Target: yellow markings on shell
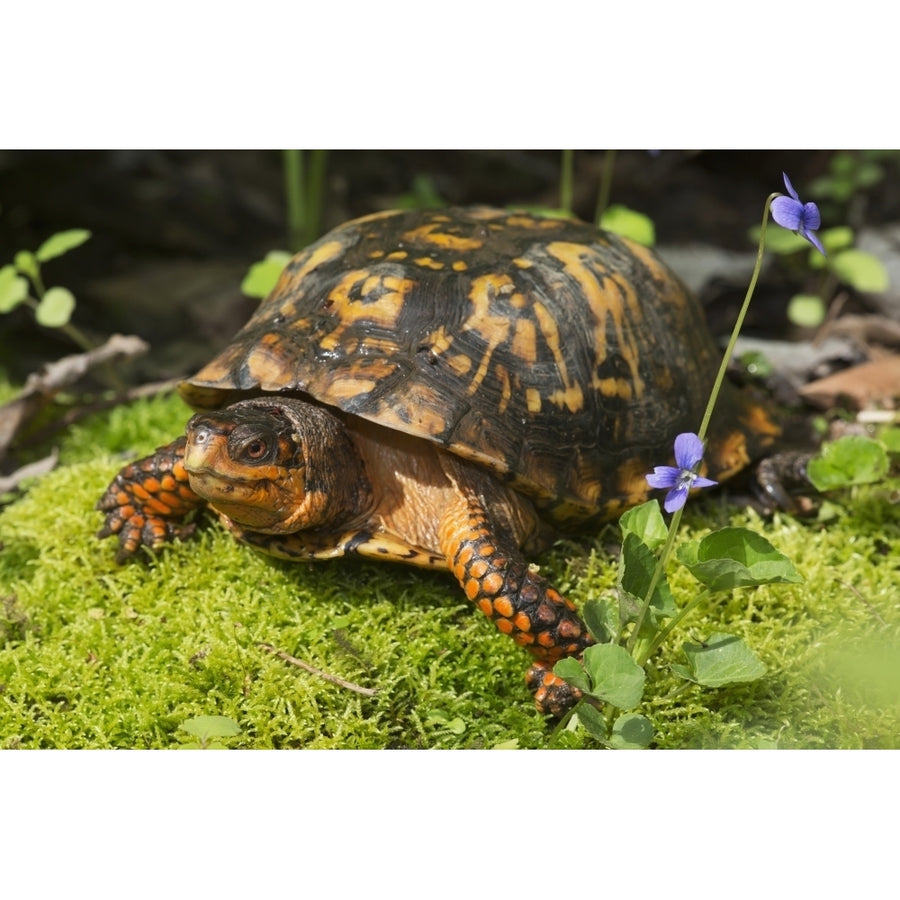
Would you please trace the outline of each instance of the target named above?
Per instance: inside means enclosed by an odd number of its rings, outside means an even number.
[[[549,400],[559,408],[565,408],[572,412],[576,412],[582,409],[584,404],[584,396],[580,385],[570,379],[556,321],[541,302],[535,302],[532,308],[545,341],[553,356],[559,376],[565,388],[549,394]]]
[[[378,259],[384,256],[385,252],[382,250],[376,250],[369,253],[368,257],[372,259]]]
[[[434,245],[448,250],[465,251],[480,249],[483,245],[483,241],[473,238],[464,237],[439,231],[439,223],[431,223],[408,231],[402,237],[403,242],[420,242]]]
[[[629,402],[633,397],[632,383],[628,380],[624,378],[605,377],[607,378],[595,378],[593,384],[604,397],[615,397]]]
[[[396,398],[379,406],[376,415],[370,417],[380,425],[403,432],[421,435],[438,435],[444,432],[448,424],[444,415],[446,401],[427,385],[415,382],[408,382],[403,392],[399,405]]]
[[[359,217],[344,224],[341,228],[342,231],[367,223],[394,217],[402,214],[403,210],[383,210]],[[378,236],[373,234],[370,236]]]
[[[529,319],[521,318],[516,323],[512,343],[513,354],[519,359],[532,365],[537,361],[537,331],[534,322]]]
[[[427,341],[430,345],[431,351],[435,354],[440,354],[449,349],[453,342],[453,336],[447,334],[445,326],[442,325],[428,337]]]
[[[640,457],[636,457],[620,463],[617,473],[617,493],[622,500],[624,508],[629,508],[645,501],[649,496],[651,488],[646,480],[646,474],[651,471],[652,467],[646,460]]]
[[[715,476],[719,480],[726,480],[745,468],[750,463],[750,454],[748,450],[746,435],[739,431],[734,431],[728,434],[711,449],[710,459],[715,460],[716,468]],[[704,466],[700,474],[705,474],[706,466]]]
[[[413,260],[417,265],[435,270],[440,270],[444,268],[444,263],[429,257],[421,257]]]
[[[495,374],[501,386],[501,393],[500,402],[498,406],[498,412],[501,414],[505,413],[512,395],[512,386],[510,377],[506,368],[500,364],[495,367]]]
[[[408,253],[405,251],[395,251],[387,255],[387,260],[400,261],[404,260],[408,257]]]
[[[481,220],[491,220],[499,218],[505,214],[503,210],[499,210],[492,207],[478,207],[467,210],[467,215],[471,218]]]
[[[468,374],[472,366],[472,361],[470,357],[464,354],[456,354],[446,358],[449,366],[458,376],[464,376]]]
[[[328,352],[338,347],[345,331],[359,321],[389,330],[396,329],[397,320],[405,298],[415,285],[413,281],[390,275],[372,274],[371,270],[354,270],[345,274],[339,283],[332,288],[327,298],[327,304],[338,323],[332,332],[321,339],[320,346]],[[358,289],[362,296],[356,299],[350,295]],[[376,299],[366,300],[374,294]]]
[[[512,262],[516,267],[523,269],[527,269],[533,267],[534,263],[530,260],[524,257],[518,257],[512,260]]]
[[[541,394],[536,388],[527,388],[525,393],[526,399],[526,407],[530,413],[535,414],[539,413],[541,409]]]
[[[316,393],[323,399],[340,406],[341,401],[355,399],[374,390],[382,380],[396,372],[397,365],[387,360],[373,361],[365,367],[364,371],[349,373],[345,370],[338,371],[331,373],[326,373],[320,384],[316,385]]]
[[[281,281],[286,279],[292,284],[299,284],[311,271],[319,266],[336,258],[346,251],[343,241],[333,240],[322,244],[307,251],[298,259],[303,259],[302,265],[297,269],[286,268],[279,281],[276,292],[281,285]]]
[[[468,265],[462,260],[457,260],[452,263],[452,270],[459,272],[468,270]]]
[[[478,367],[469,384],[467,391],[470,395],[477,392],[488,370],[494,350],[507,339],[510,327],[509,317],[492,315],[490,311],[492,299],[499,294],[511,294],[514,290],[514,283],[508,275],[498,273],[485,275],[473,280],[469,295],[473,310],[461,327],[461,332],[473,332],[479,335],[487,346]]]
[[[288,373],[292,372],[293,360],[288,359],[285,351],[290,345],[283,340],[279,334],[273,333],[268,333],[263,335],[253,347],[248,355],[245,363],[247,372],[253,381],[257,382],[262,388],[270,390],[279,386]]]
[[[548,230],[557,229],[562,226],[566,220],[553,218],[534,218],[529,216],[519,215],[514,215],[506,219],[506,225],[513,227],[518,227],[536,230]]]
[[[564,242],[551,242],[546,245],[547,252],[561,263],[566,274],[575,281],[590,306],[595,322],[593,346],[597,349],[597,364],[602,363],[607,354],[607,322],[612,319],[616,333],[615,344],[618,353],[628,368],[630,376],[627,380],[633,399],[643,396],[645,386],[639,368],[641,353],[634,324],[642,318],[639,303],[633,287],[626,278],[606,268],[591,249],[579,244]],[[595,374],[591,385],[601,392],[603,380]],[[614,390],[615,395],[620,396],[626,379],[613,379],[619,384]]]
[[[648,270],[652,278],[658,282],[668,285],[672,283],[672,275],[657,256],[647,247],[629,239],[621,238],[629,250]],[[685,291],[669,291],[670,302],[680,307],[685,307],[687,298]]]
[[[770,413],[763,407],[755,404],[749,406],[740,418],[749,433],[753,434],[764,446],[773,443],[775,439],[781,435],[782,428],[771,418]]]

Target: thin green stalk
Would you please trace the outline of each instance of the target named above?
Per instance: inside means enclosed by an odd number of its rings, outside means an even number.
[[[608,205],[611,192],[612,180],[616,156],[616,150],[607,150],[604,155],[602,170],[595,213],[595,224],[600,227],[601,218]]]
[[[759,246],[755,265],[743,303],[738,315],[710,394],[698,434],[702,442],[709,426],[713,410],[725,376],[727,368],[749,307],[761,269],[765,245],[765,235],[771,201],[780,194],[772,192],[767,199],[764,207]],[[632,631],[626,645],[626,649],[633,654],[640,630],[646,617],[655,589],[661,578],[668,560],[683,511],[683,507],[674,513],[669,526],[666,542],[655,567],[649,588]]]
[[[309,156],[309,173],[307,185],[308,197],[308,206],[306,220],[306,228],[304,238],[304,247],[314,241],[319,235],[324,193],[327,150],[311,150]]]
[[[573,191],[573,162],[574,154],[572,150],[562,150],[560,182],[560,209],[567,211],[571,211],[572,207]]]
[[[306,204],[304,195],[303,162],[303,152],[299,150],[283,150],[283,158],[287,212],[288,236],[289,248],[293,251],[300,250],[304,243],[306,216]]]
[[[638,647],[634,656],[635,662],[642,667],[646,662],[662,645],[671,633],[694,609],[708,598],[710,594],[708,590],[703,590],[696,597],[667,622],[665,627],[658,632],[648,643],[646,648]]]
[[[683,508],[675,511],[671,520],[665,544],[655,567],[648,590],[634,626],[626,644],[626,649],[632,653],[642,626],[646,618],[653,595],[662,575],[676,537],[677,531],[683,512]]]
[[[764,208],[758,251],[755,265],[744,300],[738,315],[715,380],[709,398],[700,427],[697,433],[699,438],[703,442],[708,429],[714,407],[732,355],[752,298],[761,270],[765,246],[765,236],[771,202],[780,194],[772,192],[767,199]]]
[[[96,348],[96,343],[93,342],[76,327],[70,323],[67,323],[59,326],[55,326],[55,330],[59,331],[64,334],[75,344],[84,351],[90,351]],[[31,297],[27,297],[23,303],[34,312],[38,311],[39,306],[38,301]]]

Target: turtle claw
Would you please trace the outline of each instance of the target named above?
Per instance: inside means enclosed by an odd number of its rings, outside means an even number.
[[[185,523],[185,518],[203,502],[190,487],[187,474],[183,467],[184,437],[159,449],[152,455],[124,467],[115,477],[96,505],[97,509],[106,514],[105,523],[96,535],[101,538],[118,535],[119,548],[116,557],[117,563],[122,563],[135,555],[143,546],[154,552],[175,539],[186,539],[194,532],[196,525]]]
[[[117,509],[107,513],[106,523],[97,533],[97,538],[105,538],[117,534],[119,546],[116,555],[116,563],[122,564],[133,558],[142,547],[155,552],[174,540],[185,540],[192,536],[196,529],[195,523],[186,525],[156,516],[139,514],[136,510],[126,518],[121,510]]]
[[[526,682],[528,686],[534,693],[535,705],[541,713],[559,718],[571,709],[582,698],[582,692],[577,689],[552,672],[551,666],[547,662],[538,661],[533,664],[526,674]]]

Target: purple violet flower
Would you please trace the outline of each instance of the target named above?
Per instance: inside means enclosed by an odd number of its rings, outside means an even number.
[[[821,221],[820,213],[816,204],[812,202],[803,203],[798,195],[786,173],[783,173],[784,182],[790,197],[778,196],[771,202],[771,211],[774,221],[781,226],[801,236],[818,249],[822,254],[826,255],[823,245],[814,232],[820,227]]]
[[[683,507],[691,489],[717,485],[716,481],[700,476],[694,471],[702,460],[703,452],[703,443],[695,433],[682,433],[677,436],[674,443],[674,454],[677,467],[667,466],[656,466],[653,473],[645,477],[652,488],[670,488],[664,502],[666,512],[671,513]]]

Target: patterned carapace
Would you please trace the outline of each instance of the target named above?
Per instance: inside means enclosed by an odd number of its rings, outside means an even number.
[[[556,712],[572,701],[573,691],[555,684],[545,668],[561,655],[580,653],[590,640],[571,604],[529,570],[520,549],[536,547],[548,531],[583,529],[614,517],[650,495],[644,474],[668,457],[675,434],[697,429],[720,357],[695,301],[652,251],[581,222],[492,209],[382,212],[338,227],[290,261],[275,289],[225,351],[181,387],[184,398],[197,410],[218,410],[253,397],[252,405],[194,418],[184,440],[121,472],[100,505],[108,514],[104,533],[119,533],[122,556],[181,533],[173,523],[159,524],[134,494],[146,493],[157,456],[173,471],[173,458],[183,459],[197,503],[209,502],[237,537],[280,556],[323,559],[349,553],[450,569],[473,602],[536,656],[542,669],[531,676],[543,708]],[[774,439],[779,429],[747,395],[726,385],[709,433],[706,461],[709,476],[721,481],[742,468]],[[295,481],[301,465],[307,496],[327,498],[340,487],[342,500],[305,527],[271,525],[272,514],[239,516],[252,503],[292,506],[283,482],[277,500],[234,499],[261,470],[245,453],[248,446],[266,462],[268,483]],[[327,412],[325,430],[345,434],[333,450],[306,421],[309,404]],[[248,425],[278,436],[279,452],[248,444]],[[334,459],[301,458],[301,445]],[[217,493],[213,481],[227,476],[227,487]],[[358,496],[350,497],[346,481],[359,484]],[[254,482],[246,497],[264,497]]]
[[[650,250],[578,221],[488,210],[380,213],[338,228],[292,260],[275,289],[227,350],[184,386],[185,398],[196,408],[215,408],[245,392],[297,390],[346,412],[437,443],[486,467],[534,496],[550,521],[563,526],[595,517],[612,518],[648,495],[643,475],[668,454],[675,433],[697,429],[719,359],[696,302]],[[778,432],[762,411],[737,394],[722,399],[724,427],[712,430],[707,458],[711,477],[721,480],[743,467]]]

